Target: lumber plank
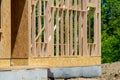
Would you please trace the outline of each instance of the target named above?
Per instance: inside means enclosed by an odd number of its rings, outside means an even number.
[[[59,22],[60,24],[59,15],[59,9],[57,9],[56,14],[56,56],[59,56],[59,38],[60,40],[59,35],[60,37],[59,30],[59,24],[60,26]],[[57,2],[56,2],[57,4],[59,3]]]
[[[94,16],[94,43],[97,44],[95,47],[95,50],[93,54],[92,52],[92,56],[93,56],[97,55],[98,49],[98,44],[97,45],[98,38],[98,28],[97,24],[98,26],[97,21],[97,11],[95,9]]]
[[[25,70],[29,70],[42,69],[48,69],[48,66],[12,66],[10,67],[0,67],[0,71],[12,71]]]
[[[79,41],[79,56],[82,56],[82,47],[83,49],[82,42],[82,12],[79,12],[78,24],[79,30],[79,39],[78,37]],[[78,9],[82,9],[82,2],[83,1],[79,0],[78,5]]]
[[[41,10],[42,11],[41,5],[42,6],[41,0],[39,0],[38,5],[38,36],[40,31],[41,33],[39,34],[43,33],[41,31],[42,25],[41,20],[41,16],[39,15],[43,15],[42,14]],[[37,50],[38,52],[37,53],[39,57],[41,54],[41,45],[40,45]],[[41,37],[39,37],[38,42],[41,42]]]
[[[51,39],[50,43],[50,47],[51,53],[50,51],[51,54],[49,55],[54,56],[54,15],[55,11],[54,8],[51,8],[51,29],[50,27],[51,31],[51,36],[50,34]],[[54,6],[54,0],[51,0],[51,6]]]
[[[65,1],[65,5],[68,9],[66,10],[65,11],[65,45],[66,43],[65,48],[65,55],[69,56],[67,55],[69,55],[69,1],[67,0]]]
[[[28,43],[29,49],[28,53],[29,53],[28,57],[32,56],[32,54],[31,47],[32,49],[31,44],[32,46],[31,39],[31,33],[32,35],[31,30],[31,26],[32,28],[31,23],[31,14],[32,10],[31,3],[32,5],[31,1],[28,1],[28,27],[29,25],[28,30],[28,36],[29,40]]]
[[[87,52],[87,12],[83,12],[83,56],[90,56]],[[87,0],[85,0],[83,3],[83,10],[87,10]]]
[[[48,8],[49,4],[48,3],[50,2],[47,2],[43,1],[44,9],[43,13],[45,17],[44,18],[44,25],[45,29],[43,33],[44,33],[44,42],[48,42],[49,33],[50,35],[50,33],[48,25],[50,25],[49,19],[48,19],[50,15],[49,14],[49,9]],[[45,54],[49,52],[49,43],[48,43],[48,46],[45,52],[43,47],[42,50],[42,55],[47,56],[50,54]]]
[[[45,58],[32,58],[28,61],[30,62],[29,65],[30,66],[37,66],[44,65],[42,66],[46,65],[44,66],[49,65],[48,67],[51,68],[59,68],[63,67],[61,68],[65,67],[63,68],[68,67],[72,67],[85,66],[89,66],[100,65],[101,63],[101,58],[99,57],[49,57]]]
[[[34,5],[32,9],[33,9],[32,12],[32,56],[36,56],[36,43],[35,39],[36,35],[36,6]]]
[[[98,7],[97,5],[97,13],[98,11],[97,16],[97,23],[98,25],[97,24],[98,28],[98,44],[97,42],[98,46],[98,51],[97,56],[101,56],[101,0],[98,0],[97,3]]]
[[[73,54],[73,12],[74,11],[70,10],[70,51],[69,52],[71,53],[69,53],[71,57]],[[70,0],[70,6],[72,6],[72,0]]]
[[[74,55],[77,55],[77,26],[78,28],[77,23],[78,25],[77,20],[77,11],[78,10],[74,11]],[[75,7],[73,8],[77,9],[77,0],[74,1],[74,5]]]
[[[63,22],[64,18],[63,20],[64,12],[65,11],[61,10],[61,24],[60,29],[61,27],[60,36],[60,41],[62,45],[61,46],[61,56],[64,56],[64,20]]]
[[[95,8],[96,6],[96,4],[92,3],[88,3],[88,6],[91,7]]]

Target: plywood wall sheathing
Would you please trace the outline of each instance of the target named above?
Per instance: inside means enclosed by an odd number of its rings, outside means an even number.
[[[10,65],[10,59],[0,59],[0,67],[9,67]]]
[[[45,58],[30,58],[29,61],[29,66],[43,66],[44,65],[50,67],[48,68],[62,67],[72,67],[85,66],[89,66],[100,65],[101,63],[101,58],[99,57],[56,57],[52,58],[49,57]]]
[[[29,66],[28,63],[29,62],[27,58],[25,59],[21,59],[17,58],[19,59],[11,59],[11,64],[9,65],[14,66]]]
[[[11,52],[11,23],[9,22],[11,22],[10,18],[11,20],[11,16],[10,13],[11,15],[10,7],[11,9],[10,4],[10,0],[1,0],[1,7],[0,5],[1,9],[1,12],[0,10],[1,14],[1,35],[0,50],[0,58],[10,58]]]
[[[11,36],[12,40],[11,38],[12,42],[11,40],[12,48],[12,58],[28,58],[29,46],[29,38],[30,40],[28,33],[29,35],[28,31],[29,32],[28,30],[30,30],[28,26],[28,1],[30,0],[11,0],[11,24],[12,22],[11,29],[12,33]]]

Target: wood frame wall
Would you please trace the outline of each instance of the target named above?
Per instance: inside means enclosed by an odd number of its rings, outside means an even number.
[[[101,52],[101,19],[100,0],[78,0],[74,0],[74,4],[72,4],[72,0],[60,0],[61,1],[56,0],[56,3],[54,3],[54,0],[10,0],[2,0],[1,15],[2,15],[1,20],[1,25],[0,32],[3,36],[2,40],[2,44],[4,44],[4,52],[3,54],[1,50],[0,52],[0,63],[4,65],[4,60],[8,65],[15,66],[36,66],[47,65],[53,67],[65,67],[80,66],[95,65],[99,65],[101,61],[100,62]],[[87,24],[88,18],[87,19],[88,12],[90,7],[95,9],[94,16],[94,42],[92,43],[88,43],[87,33],[88,23]],[[36,28],[38,28],[38,30],[36,33]],[[2,47],[0,44],[0,49],[2,49]],[[35,11],[37,7],[38,11]],[[54,61],[55,65],[52,64]],[[71,62],[67,64],[66,62]],[[3,60],[1,63],[1,59]],[[98,61],[93,61],[96,60]],[[74,62],[77,61],[76,63]]]
[[[31,3],[31,8],[32,12],[30,16],[32,17],[31,20],[31,26],[32,30],[30,34],[28,35],[32,35],[31,39],[31,43],[32,47],[31,57],[61,57],[68,56],[66,57],[73,56],[100,56],[101,54],[101,48],[100,50],[101,44],[100,46],[101,38],[101,31],[100,27],[101,25],[100,18],[101,14],[100,7],[100,0],[78,0],[61,0],[59,1],[55,0],[57,2],[55,3],[54,4],[54,0],[49,1],[50,0],[33,0]],[[92,25],[94,29],[93,33],[94,37],[93,35],[94,42],[90,43],[88,40],[89,33],[86,32],[90,31],[88,27],[91,27],[89,23],[88,25],[88,16],[90,11],[90,7],[94,9],[93,16],[93,25]],[[36,31],[36,28],[38,28],[38,31]],[[41,19],[44,18],[44,20]],[[44,23],[41,22],[44,21]],[[37,6],[37,10],[36,8]],[[37,11],[38,9],[38,13]]]

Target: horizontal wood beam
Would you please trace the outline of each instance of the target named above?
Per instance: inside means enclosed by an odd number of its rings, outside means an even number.
[[[66,57],[56,57],[52,58],[30,58],[29,61],[29,65],[32,66],[38,66],[45,65],[49,65],[50,68],[54,67],[52,68],[57,67],[72,67],[85,66],[89,66],[100,65],[101,63],[101,57],[68,57],[70,58]]]
[[[0,67],[0,71],[6,71],[19,70],[26,70],[39,69],[48,69],[48,66],[9,66],[7,67]]]
[[[6,67],[10,66],[10,59],[0,59],[0,67]]]
[[[97,6],[97,4],[91,3],[88,4],[89,7],[93,7],[96,8]]]

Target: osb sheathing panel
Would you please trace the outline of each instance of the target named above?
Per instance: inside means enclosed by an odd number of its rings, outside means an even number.
[[[0,53],[0,58],[10,58],[11,50],[11,23],[10,19],[11,17],[10,4],[10,0],[2,0],[1,9],[1,28],[3,32],[2,35],[2,40],[3,42],[1,44],[0,50],[1,48]]]
[[[28,66],[28,59],[11,59],[11,66]]]
[[[0,67],[6,67],[10,66],[10,60],[8,59],[0,59]]]
[[[71,58],[73,57],[67,58],[68,57],[59,58],[55,57],[57,58],[41,58],[31,59],[33,58],[29,59],[29,66],[38,66],[45,65],[49,65],[49,67],[72,67],[85,66],[89,66],[100,65],[101,63],[101,57],[77,57]]]
[[[12,58],[27,58],[28,56],[28,49],[29,51],[28,44],[28,0],[11,0],[12,8],[11,7],[12,11],[12,19],[11,17],[12,21],[12,30],[11,28],[12,32]]]

